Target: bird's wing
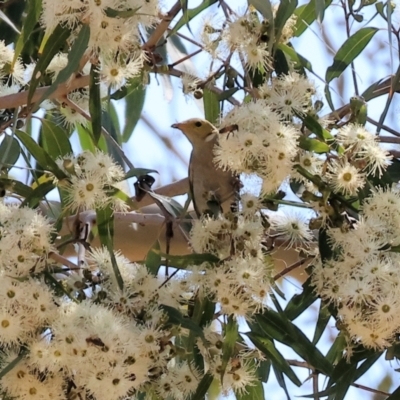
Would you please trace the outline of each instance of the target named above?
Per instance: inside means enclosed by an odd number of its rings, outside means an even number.
[[[192,202],[197,216],[200,217],[201,213],[199,209],[196,207],[196,203],[195,199],[193,183],[194,181],[194,172],[195,168],[193,168],[193,150],[189,161],[189,168],[188,172],[189,182],[189,188]]]

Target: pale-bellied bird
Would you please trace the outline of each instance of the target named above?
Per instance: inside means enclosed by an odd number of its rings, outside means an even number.
[[[198,118],[194,118],[178,123],[171,126],[181,130],[192,144],[193,148],[190,159],[189,166],[189,179],[190,191],[195,211],[198,217],[204,214],[216,215],[220,212],[226,213],[237,207],[237,203],[240,185],[238,176],[229,171],[221,170],[214,162],[214,148],[217,142],[217,138],[220,133],[216,127],[206,120]]]

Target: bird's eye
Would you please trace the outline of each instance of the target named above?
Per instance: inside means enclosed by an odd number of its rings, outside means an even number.
[[[195,124],[196,127],[201,127],[202,125],[203,124],[199,121],[195,122]]]

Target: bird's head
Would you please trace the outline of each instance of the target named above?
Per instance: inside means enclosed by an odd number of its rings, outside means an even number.
[[[198,144],[211,141],[215,137],[217,136],[219,132],[217,128],[207,121],[199,118],[194,118],[178,123],[174,124],[170,127],[180,129],[192,144],[194,146]]]

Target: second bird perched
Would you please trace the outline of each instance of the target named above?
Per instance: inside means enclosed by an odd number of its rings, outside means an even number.
[[[214,147],[217,143],[218,129],[208,121],[198,118],[193,118],[171,126],[181,130],[192,144],[193,148],[190,159],[189,166],[189,177],[190,191],[195,211],[198,217],[207,213],[213,215],[216,208],[224,213],[230,211],[233,205],[237,203],[238,192],[239,190],[238,177],[230,171],[225,171],[217,167],[214,162]]]

